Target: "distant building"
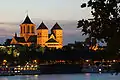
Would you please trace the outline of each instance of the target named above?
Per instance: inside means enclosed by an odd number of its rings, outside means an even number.
[[[62,48],[63,44],[63,32],[62,28],[57,24],[59,23],[57,23],[53,26],[51,30],[51,34],[48,33],[48,29],[44,23],[42,22],[36,30],[36,25],[33,23],[32,22],[29,17],[28,14],[22,24],[20,24],[20,36],[19,38],[15,32],[15,35],[12,39],[10,44],[20,44],[30,46],[32,44],[36,44],[41,46],[44,47],[46,46],[50,48]]]

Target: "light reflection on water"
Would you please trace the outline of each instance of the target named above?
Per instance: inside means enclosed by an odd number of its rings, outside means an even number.
[[[84,74],[59,74],[45,75],[27,75],[13,76],[3,76],[5,77],[1,76],[0,75],[0,80],[119,80],[120,78],[120,74],[116,76],[117,75],[105,74],[96,74],[86,73]]]

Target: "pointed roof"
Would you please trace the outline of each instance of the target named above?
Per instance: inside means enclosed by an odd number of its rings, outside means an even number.
[[[56,30],[57,29],[62,30],[62,29],[57,22],[56,23],[52,28],[51,30]]]
[[[45,43],[58,43],[55,39],[51,38],[52,39],[50,39]]]
[[[36,43],[37,41],[37,35],[33,35],[32,37],[31,35],[27,41],[28,42],[32,42]]]
[[[28,15],[27,15],[23,23],[21,24],[33,24],[30,19]]]
[[[48,38],[49,38],[53,35],[54,38],[56,38],[55,34],[53,33],[49,34],[48,33]]]
[[[38,28],[37,27],[37,31],[39,29],[48,29],[44,23],[42,22]]]
[[[14,37],[17,42],[25,42],[25,41],[24,37]]]

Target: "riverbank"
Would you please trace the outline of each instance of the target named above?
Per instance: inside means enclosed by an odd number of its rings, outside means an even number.
[[[95,65],[91,66],[86,66],[78,64],[43,64],[45,65],[41,64],[43,65],[36,65],[35,67],[31,66],[27,66],[29,65],[25,66],[10,67],[4,68],[6,67],[3,67],[0,69],[4,71],[0,71],[1,76],[2,74],[5,75],[35,75],[50,74],[71,74],[86,73],[109,73],[113,72],[110,70],[112,69],[107,67],[107,69],[104,65],[104,67],[100,66],[93,66]]]
[[[1,75],[0,80],[119,80],[120,76],[120,75],[115,76],[117,75],[112,75],[108,73],[98,74],[100,73],[87,73],[81,74],[82,73],[78,74],[54,74],[50,75],[52,74],[37,75],[22,75],[8,76],[2,76]]]

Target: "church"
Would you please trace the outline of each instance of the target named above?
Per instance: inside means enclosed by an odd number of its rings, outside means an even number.
[[[50,48],[55,48],[59,49],[57,48],[62,48],[63,44],[63,31],[61,27],[60,27],[58,23],[57,23],[51,28],[51,32],[49,35],[48,31],[49,31],[46,25],[42,22],[38,27],[37,29],[36,26],[31,20],[28,15],[27,15],[25,19],[21,25],[20,23],[20,34],[19,38],[15,32],[15,34],[10,43],[10,44],[14,44],[14,45],[18,44],[30,46],[30,45],[35,44],[42,46],[40,47],[44,47],[46,46]]]

